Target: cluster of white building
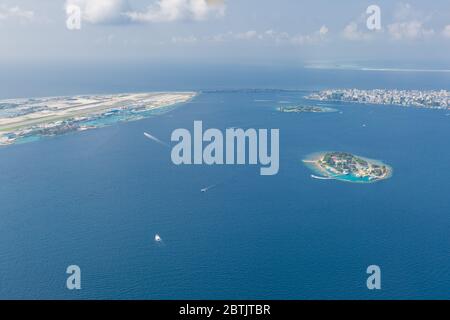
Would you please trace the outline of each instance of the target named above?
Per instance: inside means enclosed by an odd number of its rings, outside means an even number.
[[[444,90],[433,90],[429,91],[411,90],[390,90],[378,89],[370,90],[348,89],[340,89],[336,90],[326,90],[315,93],[308,96],[309,99],[320,100],[344,101],[349,102],[376,104],[381,104],[419,107],[443,109],[450,109],[450,91]]]

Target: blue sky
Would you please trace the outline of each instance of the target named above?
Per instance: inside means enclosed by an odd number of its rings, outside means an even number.
[[[446,68],[450,67],[450,0],[419,1],[415,0],[405,1],[380,0],[376,1],[353,0],[343,1],[319,0],[305,1],[281,0],[277,1],[257,0],[158,0],[39,0],[0,0],[0,37],[1,43],[0,58],[3,63],[25,62],[29,63],[89,61],[112,61],[125,63],[131,61],[145,61],[150,63],[260,64],[267,65],[309,64],[375,61],[379,63],[412,61],[427,66],[435,63]],[[66,28],[66,9],[67,5],[78,5],[83,12],[81,30],[71,31]],[[381,31],[371,31],[366,28],[366,8],[373,3],[381,8]]]

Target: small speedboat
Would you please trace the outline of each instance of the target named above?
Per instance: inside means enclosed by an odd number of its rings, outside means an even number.
[[[154,239],[156,242],[160,242],[163,240],[161,238],[157,233],[154,238]]]

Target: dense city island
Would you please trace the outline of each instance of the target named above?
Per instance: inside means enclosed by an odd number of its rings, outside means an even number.
[[[276,108],[279,112],[288,113],[322,113],[337,112],[338,110],[331,108],[319,106],[284,106]]]
[[[332,90],[326,90],[310,94],[306,97],[311,100],[330,101],[336,101],[360,103],[370,104],[393,105],[408,107],[416,107],[436,109],[450,109],[450,91],[444,90],[432,90],[428,91],[414,90],[390,90],[378,89],[370,90],[348,89],[334,89]]]
[[[166,112],[176,105],[185,102],[195,97],[196,92],[158,92],[152,93],[115,94],[111,95],[90,95],[67,97],[54,97],[4,100],[0,101],[0,145],[6,145],[33,141],[45,136],[53,136],[75,131],[81,131],[110,125],[116,122],[138,120],[156,114]]]
[[[319,179],[334,179],[348,182],[359,183],[370,183],[375,182],[389,178],[392,174],[392,168],[385,164],[379,161],[361,157],[345,152],[324,152],[310,155],[303,162],[319,175],[312,175],[312,178]]]

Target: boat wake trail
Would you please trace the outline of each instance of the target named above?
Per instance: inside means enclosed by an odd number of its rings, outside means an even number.
[[[169,144],[168,144],[152,135],[146,132],[144,132],[144,136],[164,146],[169,147],[170,147]]]
[[[218,185],[216,184],[209,186],[201,189],[200,191],[204,193],[208,192],[209,190],[216,187]]]
[[[324,177],[313,175],[311,175],[311,179],[312,178],[320,180],[333,180],[336,178],[332,177]]]

